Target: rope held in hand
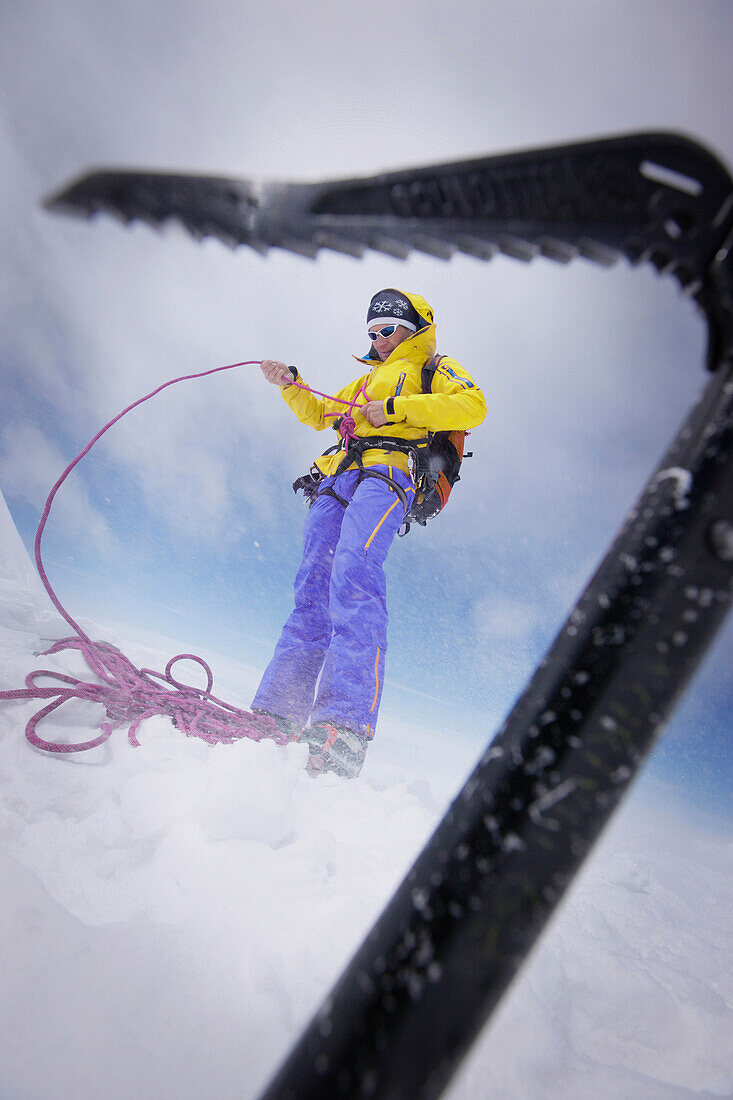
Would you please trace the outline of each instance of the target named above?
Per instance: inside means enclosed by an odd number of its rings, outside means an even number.
[[[366,379],[353,401],[333,396],[317,391],[306,385],[293,380],[290,384],[330,401],[346,405],[352,410],[364,407],[357,399],[363,395],[366,403],[370,400],[366,389]],[[345,448],[348,449],[351,440],[356,438],[355,429],[356,425],[352,415],[341,416],[338,430],[344,443]],[[340,413],[323,413],[328,418],[340,417]]]
[[[103,435],[128,413],[172,385],[244,366],[259,365],[257,360],[230,364],[172,379],[131,404],[100,429],[87,445],[66,468],[50,491],[35,535],[34,552],[38,574],[54,606],[74,631],[74,635],[57,641],[42,655],[53,655],[64,650],[78,650],[99,682],[89,682],[49,670],[32,671],[25,679],[26,688],[0,692],[0,700],[51,700],[31,717],[26,726],[26,738],[35,747],[51,753],[70,753],[88,750],[104,743],[115,730],[127,725],[129,742],[138,748],[137,730],[144,720],[155,715],[168,716],[186,736],[197,737],[211,743],[230,743],[245,737],[255,740],[270,738],[282,745],[289,740],[271,717],[243,710],[220,700],[212,694],[213,675],[206,661],[194,654],[178,654],[169,660],[163,673],[145,668],[138,668],[118,649],[106,641],[94,642],[64,608],[50,584],[42,560],[41,546],[44,531],[57,493],[70,474]],[[36,731],[38,723],[72,698],[99,704],[106,709],[106,719],[100,723],[101,734],[82,743],[60,744],[44,740]],[[184,660],[192,661],[203,668],[207,682],[205,690],[181,683],[172,674],[173,665]],[[322,397],[356,408],[358,403],[311,391]],[[347,442],[349,426],[342,434]],[[310,388],[301,383],[292,383],[304,389]],[[44,687],[39,681],[53,681]],[[353,434],[353,417],[344,417],[351,422]]]

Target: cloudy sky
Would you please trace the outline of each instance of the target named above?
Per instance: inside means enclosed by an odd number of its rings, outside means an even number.
[[[622,264],[608,272],[581,260],[569,265],[413,257],[402,264],[374,254],[361,261],[324,253],[314,264],[277,251],[266,258],[211,241],[198,245],[173,226],[161,234],[100,219],[91,225],[45,213],[39,199],[91,166],[118,165],[292,180],[342,177],[638,130],[671,129],[693,135],[733,165],[732,77],[733,7],[717,0],[427,2],[299,5],[292,0],[187,2],[6,0],[0,12],[0,132],[4,169],[2,177],[0,485],[28,546],[50,484],[99,427],[126,405],[171,377],[245,359],[284,358],[319,389],[333,389],[353,376],[352,354],[364,354],[363,315],[372,292],[388,284],[420,292],[436,307],[439,348],[465,364],[486,392],[490,415],[472,438],[474,454],[444,516],[395,546],[390,558],[391,648],[384,708],[484,745],[559,628],[703,384],[704,325],[672,282]],[[129,623],[264,666],[288,609],[304,513],[289,484],[329,442],[300,426],[252,367],[169,389],[110,433],[60,493],[45,546],[50,578],[69,611],[101,622]],[[729,622],[660,747],[654,766],[676,795],[724,812],[730,788],[733,630]]]

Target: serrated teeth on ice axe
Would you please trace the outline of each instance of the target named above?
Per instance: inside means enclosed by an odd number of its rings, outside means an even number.
[[[259,205],[254,186],[247,182],[220,178],[127,170],[98,170],[84,175],[67,187],[44,200],[45,207],[51,211],[91,217],[100,213],[109,214],[126,223],[142,221],[156,227],[176,219],[197,239],[213,235],[229,245],[249,244],[256,248],[263,248],[254,230],[254,217]]]
[[[668,273],[704,308],[714,334],[721,328],[710,288],[711,268],[733,221],[731,177],[721,163],[697,142],[674,133],[640,133],[568,145],[396,171],[370,177],[310,183],[256,182],[226,177],[110,169],[89,172],[45,201],[47,209],[86,216],[107,212],[127,222],[140,220],[157,227],[176,219],[198,240],[213,235],[229,246],[246,245],[264,254],[273,246],[312,258],[323,248],[360,256],[369,248],[402,259],[414,249],[445,260],[457,251],[486,261],[498,252],[527,262],[539,255],[565,264],[577,255],[607,266],[622,256],[635,265],[649,261],[660,273]]]

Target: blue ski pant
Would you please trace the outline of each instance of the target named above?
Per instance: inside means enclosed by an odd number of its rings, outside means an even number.
[[[303,555],[294,585],[295,607],[285,625],[251,706],[301,724],[331,722],[373,737],[383,687],[387,637],[386,580],[383,567],[389,549],[405,515],[402,502],[386,482],[355,470],[324,479],[306,517]],[[408,475],[393,467],[367,467],[390,476],[404,488],[410,505],[415,489]],[[333,490],[347,505],[343,504],[326,490]]]

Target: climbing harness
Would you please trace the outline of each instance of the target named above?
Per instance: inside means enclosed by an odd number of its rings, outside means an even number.
[[[406,535],[412,523],[424,526],[445,507],[453,486],[460,478],[459,472],[463,458],[472,457],[472,452],[465,452],[465,439],[469,432],[461,430],[430,432],[424,437],[414,440],[385,436],[356,437],[352,417],[344,417],[334,423],[342,438],[339,443],[323,452],[321,458],[344,449],[344,456],[333,476],[337,476],[356,464],[359,470],[359,482],[367,477],[377,478],[387,483],[401,501],[405,514],[399,535]],[[363,465],[363,455],[367,450],[396,451],[407,455],[410,460],[411,474],[416,490],[412,505],[401,485],[388,475]],[[320,486],[327,478],[314,463],[308,473],[293,481],[293,492],[302,491],[309,506],[321,495],[331,495],[345,507],[349,504],[329,485]],[[436,354],[424,364],[421,375],[422,393],[430,393],[435,372],[444,356]],[[358,403],[336,398],[327,398],[358,408]],[[357,395],[367,396],[365,382]],[[293,384],[305,389],[310,389],[294,378]]]
[[[375,437],[358,437],[355,433],[355,422],[352,415],[343,416],[338,413],[325,413],[326,418],[334,418],[333,426],[341,437],[340,442],[322,453],[321,458],[344,449],[344,456],[333,476],[337,476],[356,463],[359,470],[358,483],[367,478],[375,478],[383,481],[396,493],[406,514],[410,505],[404,489],[393,477],[363,466],[362,455],[367,450],[398,450],[404,453],[411,453],[411,447],[407,447],[404,440]],[[337,493],[331,485],[322,485],[326,477],[314,463],[309,472],[293,482],[293,492],[302,491],[309,507],[319,495],[329,495],[336,499],[345,509],[349,503]],[[332,396],[315,390],[297,381],[297,370],[292,384],[323,398],[346,405],[351,409],[364,407],[357,399],[363,395],[366,404],[370,399],[366,388],[367,380],[362,384],[353,401]],[[290,367],[291,373],[296,368]]]

